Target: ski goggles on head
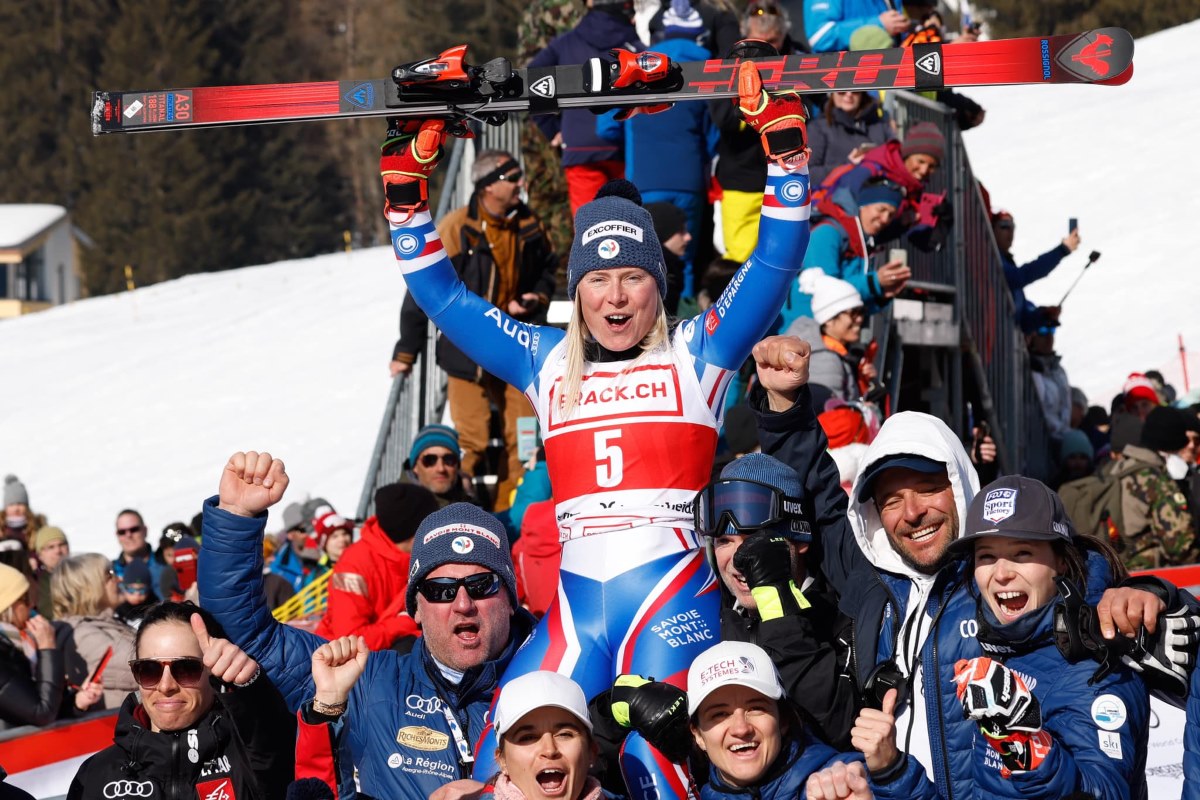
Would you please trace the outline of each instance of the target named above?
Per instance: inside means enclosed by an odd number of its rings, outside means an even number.
[[[715,480],[698,493],[693,505],[695,532],[709,536],[750,533],[763,529],[787,526],[790,533],[796,539],[811,540],[811,528],[804,519],[800,499],[788,496],[778,488],[756,481],[738,478]]]

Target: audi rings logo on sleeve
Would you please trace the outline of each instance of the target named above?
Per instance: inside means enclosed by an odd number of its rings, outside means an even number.
[[[423,714],[432,714],[440,712],[442,708],[442,700],[438,697],[434,697],[428,698],[413,694],[409,694],[406,699],[406,705],[408,709],[419,712]]]
[[[408,233],[404,233],[397,236],[395,240],[395,246],[397,251],[402,255],[410,255],[416,252],[420,246],[420,240],[414,234]]]
[[[790,204],[798,204],[805,199],[805,189],[803,183],[798,180],[792,180],[786,182],[779,187],[777,194],[784,201]]]
[[[140,781],[120,780],[107,783],[103,788],[103,796],[109,800],[116,800],[127,797],[136,797],[147,798],[152,796],[154,792],[154,784],[149,781]]]

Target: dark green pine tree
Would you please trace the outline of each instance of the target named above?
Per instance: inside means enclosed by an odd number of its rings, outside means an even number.
[[[994,36],[1000,38],[1061,34],[1109,26],[1124,27],[1137,37],[1200,18],[1200,0],[1041,0],[1035,3],[1024,0],[987,0],[976,4],[978,11],[986,15]]]

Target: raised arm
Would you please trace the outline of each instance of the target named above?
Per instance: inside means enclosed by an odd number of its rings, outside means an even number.
[[[266,510],[280,500],[288,482],[284,464],[267,453],[236,452],[222,470],[219,495],[205,501],[203,509],[203,541],[198,566],[201,605],[211,611],[225,629],[230,639],[261,666],[294,712],[311,694],[310,656],[323,640],[316,636],[276,622],[266,605],[262,577],[262,540],[266,522]]]
[[[454,270],[435,227],[428,206],[428,179],[442,156],[447,135],[443,119],[402,123],[388,131],[381,159],[381,173],[386,197],[385,214],[389,221],[393,249],[402,270],[411,297],[457,347],[486,370],[523,391],[532,383],[538,364],[563,335],[558,329],[520,322],[468,290]]]
[[[800,268],[809,239],[809,195],[808,156],[803,100],[796,93],[766,94],[753,62],[743,62],[740,69],[738,107],[746,124],[758,131],[769,160],[756,250],[736,274],[710,310],[692,320],[685,331],[693,353],[706,362],[730,370],[737,369],[773,322]]]

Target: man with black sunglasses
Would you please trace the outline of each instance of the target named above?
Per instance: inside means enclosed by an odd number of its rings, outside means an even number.
[[[141,515],[137,510],[127,508],[118,513],[115,524],[115,532],[121,552],[112,562],[113,569],[118,578],[123,578],[126,566],[135,561],[144,563],[149,570],[151,578],[151,592],[153,597],[157,597],[156,589],[160,584],[164,563],[152,557],[153,551],[147,541],[147,528]]]
[[[467,491],[463,465],[458,431],[448,425],[430,424],[421,428],[413,439],[409,457],[405,463],[406,474],[403,480],[409,483],[415,482],[435,495],[439,508],[457,502],[467,502],[476,503],[476,498]]]
[[[452,265],[469,289],[520,321],[543,324],[556,283],[558,259],[540,217],[523,201],[524,173],[519,161],[507,151],[485,150],[477,156],[470,173],[475,188],[466,205],[448,213],[438,223],[438,231]],[[463,470],[470,475],[482,474],[491,433],[491,406],[498,408],[503,419],[506,457],[497,467],[499,481],[494,500],[497,511],[509,508],[509,497],[523,471],[517,448],[517,419],[534,414],[523,394],[482,369],[445,336],[437,338],[436,361],[447,372],[450,413],[462,445]],[[392,376],[409,373],[427,341],[427,316],[408,294],[402,303],[399,339],[394,348],[391,365]],[[421,481],[436,494],[445,493]]]
[[[407,612],[422,629],[422,636],[407,656],[388,650],[370,653],[363,675],[345,695],[316,697],[310,669],[311,655],[325,640],[275,621],[264,603],[260,556],[267,509],[279,502],[289,481],[282,461],[253,451],[234,453],[223,472],[219,495],[204,503],[204,544],[198,569],[202,605],[212,611],[234,641],[255,659],[306,723],[333,723],[330,756],[350,756],[338,764],[346,796],[352,796],[351,759],[364,794],[375,797],[426,797],[448,783],[471,776],[474,746],[481,736],[500,675],[534,626],[533,617],[517,605],[514,573],[505,530],[495,517],[470,504],[454,503],[427,516],[414,534],[405,603]]]

